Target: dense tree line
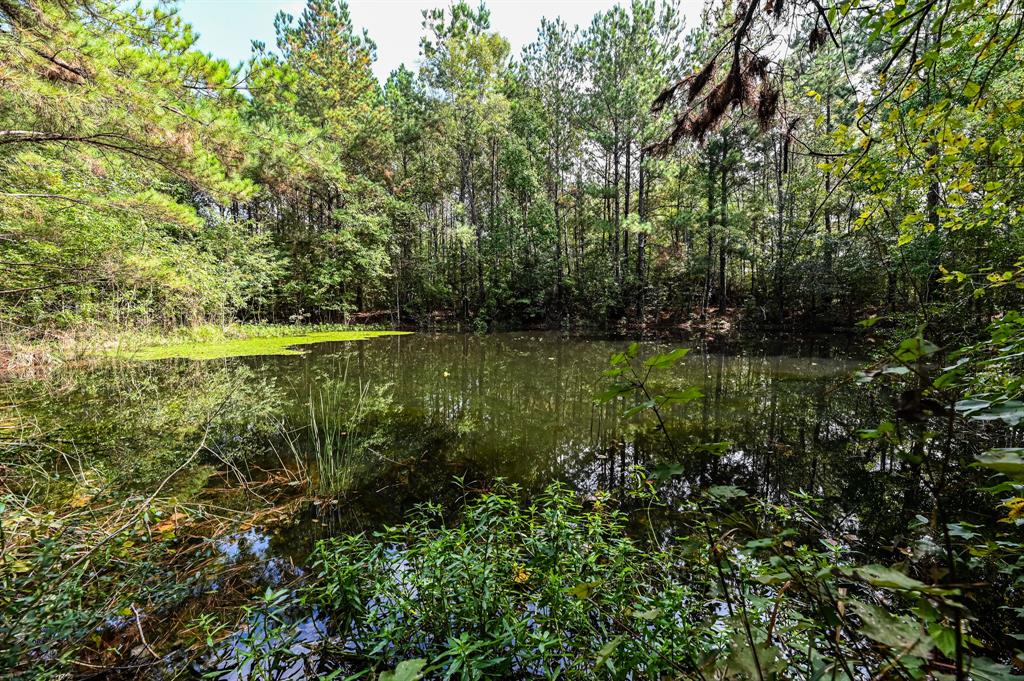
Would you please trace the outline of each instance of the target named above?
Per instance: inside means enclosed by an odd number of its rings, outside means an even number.
[[[278,15],[276,46],[255,45],[251,60],[236,67],[196,51],[193,29],[172,12],[81,0],[5,0],[0,5],[0,318],[6,327],[57,328],[88,322],[177,324],[224,318],[340,320],[357,311],[389,310],[394,320],[417,321],[438,313],[477,324],[683,322],[737,309],[762,322],[852,323],[868,315],[913,311],[925,322],[943,313],[985,319],[1012,300],[1012,285],[988,296],[957,293],[999,278],[1013,284],[1021,247],[1021,10],[1014,2],[910,3],[708,3],[699,25],[686,29],[674,1],[639,0],[597,14],[585,28],[544,19],[534,42],[515,56],[483,7],[460,2],[424,14],[419,72],[401,67],[380,85],[372,75],[375,43],[354,28],[344,0],[310,0],[300,16]]]

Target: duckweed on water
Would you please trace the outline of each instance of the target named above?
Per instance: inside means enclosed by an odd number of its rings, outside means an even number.
[[[411,332],[392,331],[348,330],[350,331],[325,331],[296,335],[273,337],[262,336],[240,339],[227,339],[208,342],[187,342],[164,345],[153,345],[130,351],[121,349],[115,350],[109,354],[140,361],[177,358],[203,360],[245,356],[270,355],[300,355],[302,351],[294,348],[297,346],[328,342],[351,341],[360,341],[383,336],[404,335]]]

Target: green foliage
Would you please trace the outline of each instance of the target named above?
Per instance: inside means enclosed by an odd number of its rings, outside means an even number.
[[[0,197],[1,255],[6,273],[0,322],[6,326],[63,327],[94,320],[122,324],[139,319],[169,325],[195,322],[241,308],[276,270],[268,241],[246,225],[225,224],[214,212],[206,216],[188,193],[198,189],[213,201],[246,200],[254,195],[254,185],[242,177],[241,128],[237,110],[245,100],[229,87],[234,75],[226,64],[188,50],[195,37],[177,16],[160,10],[125,12],[103,4],[92,11],[83,4],[13,2],[0,9],[0,60],[6,65],[4,94],[0,104],[0,172],[7,180]]]
[[[0,292],[0,323],[34,333],[89,324],[177,326],[234,317],[345,322],[353,313],[386,308],[407,321],[436,313],[501,325],[574,320],[601,323],[693,322],[739,307],[760,321],[850,325],[869,314],[902,318],[943,344],[936,330],[968,324],[959,341],[1020,304],[1022,248],[1018,202],[1022,112],[1019,32],[1003,17],[1002,3],[936,5],[932,3],[834,3],[808,15],[794,6],[777,15],[764,8],[737,25],[731,3],[712,3],[685,36],[676,1],[638,0],[600,12],[582,29],[547,19],[522,55],[513,55],[485,9],[459,2],[424,14],[420,73],[401,67],[381,87],[371,73],[376,47],[340,0],[309,0],[296,17],[282,13],[275,22],[276,50],[257,43],[249,61],[237,68],[193,50],[195,34],[173,11],[122,8],[115,4],[18,0],[5,4],[0,42],[5,88],[0,103],[0,170],[7,180],[0,197],[0,253],[8,284]],[[743,24],[749,57],[771,42],[777,20],[816,48],[759,56],[774,64],[743,82],[764,82],[750,103],[776,95],[788,103],[783,123],[766,104],[755,125],[739,111],[698,117],[708,92],[727,83],[723,47]],[[672,94],[693,89],[692,111],[650,113],[650,102],[672,82]],[[672,145],[655,143],[680,125]],[[57,55],[50,45],[74,46]]]
[[[721,636],[696,626],[702,606],[691,598],[688,587],[669,576],[670,555],[649,552],[625,535],[627,517],[601,501],[587,510],[577,495],[555,485],[524,509],[514,488],[498,490],[467,505],[462,522],[450,529],[440,522],[439,509],[425,506],[405,525],[383,533],[327,541],[319,546],[307,598],[343,626],[339,629],[340,648],[370,664],[408,670],[406,659],[421,656],[417,670],[445,677],[473,678],[527,675],[541,677],[620,674],[642,670],[649,676],[667,673]]]
[[[308,425],[303,432],[296,433],[283,429],[282,435],[293,457],[305,471],[308,464],[312,469],[312,479],[306,480],[310,494],[322,498],[338,497],[352,490],[362,478],[371,477],[381,464],[380,450],[389,445],[378,423],[389,418],[389,399],[378,391],[371,391],[370,383],[362,383],[350,390],[347,363],[339,380],[316,396],[310,393],[308,403]]]
[[[781,505],[733,485],[697,485],[668,511],[672,530],[643,541],[629,531],[629,504],[650,513],[660,498],[641,470],[621,509],[603,495],[589,502],[556,485],[525,508],[510,488],[468,502],[456,519],[429,505],[399,528],[320,543],[312,575],[300,591],[270,590],[247,606],[230,665],[260,679],[312,662],[292,612],[315,606],[338,630],[319,645],[317,662],[389,678],[547,676],[805,678],[1004,678],[1018,637],[1024,462],[1012,432],[1024,419],[1024,214],[1021,210],[1024,114],[1020,7],[1009,1],[848,0],[820,3],[709,3],[700,25],[683,37],[677,3],[637,0],[599,12],[583,30],[548,20],[519,60],[481,6],[460,2],[424,13],[420,73],[399,68],[381,88],[370,71],[376,48],[341,0],[308,0],[298,17],[278,15],[275,51],[258,44],[239,68],[194,50],[195,34],[172,10],[81,0],[8,0],[0,8],[0,331],[38,337],[85,325],[177,327],[245,318],[345,320],[353,313],[384,308],[407,320],[439,313],[469,321],[480,334],[499,324],[573,319],[702,325],[738,306],[759,321],[860,325],[883,352],[856,379],[871,395],[893,396],[896,407],[852,443],[873,475],[888,476],[897,461],[931,511],[913,521],[889,560],[865,562],[846,527],[828,527],[817,498],[793,489]],[[163,514],[177,502],[132,496],[89,514],[73,510],[85,495],[64,494],[72,511],[46,516],[30,489],[5,491],[0,512],[0,662],[18,672],[37,664],[57,674],[75,658],[122,654],[95,636],[106,623],[138,619],[136,600],[158,608],[178,603],[187,584],[168,578]],[[125,396],[123,420],[162,440],[142,455],[126,435],[88,474],[170,484],[187,498],[210,472],[200,465],[179,476],[181,447],[203,422],[220,449],[197,448],[226,462],[255,448],[270,406],[182,370],[174,397],[158,396],[159,382],[108,375]],[[704,399],[702,389],[660,386],[658,375],[685,357],[685,349],[642,359],[637,343],[612,357],[601,402],[622,403],[625,418],[653,415],[675,458],[651,473],[668,485],[684,468],[664,414]],[[363,412],[325,420],[339,405],[310,405],[310,442],[325,496],[348,488]],[[139,352],[141,359],[294,353],[290,346],[356,337],[325,331],[308,335],[163,345]],[[953,499],[966,495],[1000,503],[1006,514],[994,529],[948,515]],[[953,443],[967,427],[997,434],[966,461],[955,461]],[[46,491],[99,487],[80,469],[69,484],[46,477]],[[722,442],[690,446],[693,456],[724,453]],[[16,465],[48,471],[52,461],[17,459]],[[993,485],[978,490],[969,474],[991,476]],[[245,437],[233,435],[257,416],[262,423]],[[999,617],[995,635],[981,623]]]
[[[954,618],[964,607],[959,589],[924,582],[890,566],[849,564],[855,553],[819,537],[814,498],[782,508],[753,499],[735,488],[709,490],[704,502],[692,502],[683,509],[681,535],[666,546],[629,537],[627,516],[605,496],[586,504],[570,491],[554,485],[525,507],[514,488],[500,488],[467,504],[456,524],[447,523],[436,506],[424,506],[402,525],[383,532],[326,540],[317,547],[312,580],[292,603],[327,615],[334,624],[334,637],[320,645],[318,655],[342,673],[384,669],[381,678],[621,677],[629,674],[653,679],[666,674],[735,678],[804,678],[825,673],[852,679],[855,668],[919,678],[951,668],[958,655]],[[1006,679],[1010,669],[981,655],[966,654],[964,668]],[[644,504],[658,503],[640,476],[631,498]],[[295,626],[282,620],[280,628],[264,634],[284,641]]]

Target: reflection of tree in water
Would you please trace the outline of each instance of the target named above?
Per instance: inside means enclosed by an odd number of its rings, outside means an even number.
[[[549,333],[517,333],[482,337],[420,334],[361,343],[312,345],[304,356],[248,358],[208,362],[153,362],[70,372],[65,383],[36,402],[43,432],[55,440],[73,441],[79,454],[128,485],[144,486],[178,465],[211,424],[203,468],[182,476],[178,484],[196,491],[206,483],[212,466],[222,477],[206,489],[207,496],[226,495],[223,476],[257,476],[280,464],[284,449],[273,433],[282,424],[299,434],[309,422],[310,395],[338,394],[334,410],[344,418],[354,413],[354,397],[363,399],[355,432],[359,455],[341,498],[298,505],[297,516],[272,539],[272,551],[302,554],[316,537],[398,522],[413,505],[425,501],[455,505],[460,495],[451,480],[461,474],[476,489],[501,476],[533,492],[557,478],[587,492],[623,486],[635,465],[674,472],[665,489],[671,498],[713,484],[733,484],[767,500],[785,502],[788,492],[799,489],[823,498],[822,509],[842,532],[896,539],[916,514],[929,515],[923,472],[881,441],[860,441],[858,430],[875,427],[891,407],[888,397],[843,379],[859,363],[830,357],[828,348],[785,347],[782,355],[766,347],[733,348],[721,353],[700,347],[654,387],[699,386],[705,398],[666,412],[668,427],[681,452],[676,460],[647,414],[624,420],[625,401],[595,405],[610,355],[624,346],[622,342],[563,338]],[[925,439],[922,459],[959,461],[980,448],[977,432],[958,427],[952,437]],[[986,521],[989,502],[966,495],[949,499],[950,514]],[[973,473],[956,463],[943,473],[954,483]],[[698,451],[699,444],[730,441],[723,455]],[[651,343],[642,353],[667,349],[668,344]],[[923,424],[938,433],[944,424]]]
[[[542,486],[552,478],[565,479],[587,489],[617,485],[631,466],[656,462],[665,455],[665,446],[642,417],[623,424],[621,404],[594,405],[607,358],[618,344],[605,342],[557,342],[550,336],[515,336],[483,339],[462,336],[455,341],[412,337],[356,346],[351,352],[366,377],[394,384],[396,403],[408,417],[418,416],[426,424],[440,424],[458,433],[452,446],[487,474],[512,478],[529,486]],[[778,457],[816,453],[826,440],[850,437],[864,419],[838,419],[813,401],[826,388],[827,376],[846,366],[833,362],[808,379],[789,374],[812,371],[811,361],[793,367],[781,359],[752,354],[694,356],[672,380],[700,386],[708,397],[688,410],[672,414],[671,426],[685,444],[731,439],[734,451],[750,466],[758,465],[765,485]]]
[[[623,344],[598,341],[565,341],[548,334],[512,334],[483,337],[413,336],[317,352],[305,359],[307,376],[318,376],[317,364],[347,356],[362,378],[393,385],[395,413],[387,421],[398,449],[409,448],[400,465],[382,461],[379,479],[366,481],[358,501],[346,505],[344,526],[373,526],[374,517],[392,520],[418,501],[452,499],[450,479],[457,474],[484,481],[503,476],[537,491],[552,479],[562,479],[587,492],[622,486],[636,464],[651,468],[673,463],[679,472],[667,486],[670,496],[714,484],[734,484],[765,499],[783,502],[790,491],[801,490],[823,498],[822,509],[829,509],[837,531],[896,537],[917,513],[927,513],[921,478],[910,465],[859,439],[858,431],[876,426],[890,407],[887,397],[845,380],[857,362],[832,359],[826,353],[773,355],[761,347],[729,353],[693,352],[665,384],[699,386],[706,398],[668,414],[668,427],[684,453],[681,461],[673,461],[663,437],[645,415],[623,421],[624,404],[594,405],[608,357]],[[724,455],[696,451],[697,444],[730,441]],[[952,441],[953,458],[969,450],[972,435],[963,435]],[[966,508],[977,500],[963,499],[957,502]]]
[[[123,491],[148,489],[178,467],[203,441],[205,446],[192,467],[175,477],[167,493],[194,492],[203,486],[211,470],[244,466],[264,450],[282,394],[274,377],[238,363],[167,361],[130,364],[113,364],[87,368],[72,366],[48,379],[19,386],[17,400],[37,426],[38,437],[34,444],[54,455],[54,467],[68,466],[78,472],[90,470],[102,483]]]

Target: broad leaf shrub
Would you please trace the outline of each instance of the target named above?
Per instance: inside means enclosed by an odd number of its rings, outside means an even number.
[[[383,674],[380,678],[941,678],[955,678],[958,665],[973,679],[1007,678],[1011,671],[974,631],[958,587],[930,583],[890,566],[857,563],[855,552],[826,530],[815,509],[822,501],[805,495],[786,508],[757,501],[735,487],[713,487],[669,514],[669,525],[641,539],[631,519],[626,506],[649,512],[657,502],[652,483],[638,470],[634,489],[618,503],[606,497],[586,499],[557,483],[525,507],[514,486],[501,486],[467,503],[458,522],[448,525],[438,506],[424,505],[405,524],[379,533],[331,539],[318,544],[311,579],[300,599],[329,624],[318,651],[321,667],[345,674]],[[959,644],[953,631],[955,614],[965,634]]]
[[[649,551],[627,536],[627,516],[601,499],[585,506],[580,496],[559,485],[553,485],[530,506],[522,507],[515,487],[502,487],[466,505],[463,521],[453,527],[445,526],[438,506],[422,506],[405,525],[375,534],[332,539],[319,545],[314,568],[320,578],[308,592],[313,602],[332,616],[340,653],[391,666],[407,658],[424,658],[433,673],[467,678],[521,676],[527,677],[586,676],[598,670],[615,673],[638,669],[653,676],[686,670],[686,661],[728,644],[723,631],[702,625],[712,606],[674,573],[678,557],[670,551]]]

